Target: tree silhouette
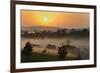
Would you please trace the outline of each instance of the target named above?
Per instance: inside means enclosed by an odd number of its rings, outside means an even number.
[[[30,42],[27,42],[25,45],[23,52],[24,55],[28,55],[27,56],[32,54],[32,44],[31,46]]]
[[[63,45],[60,47],[59,46],[58,53],[58,57],[63,60],[64,58],[65,60],[65,57],[68,53],[66,45],[61,44]]]

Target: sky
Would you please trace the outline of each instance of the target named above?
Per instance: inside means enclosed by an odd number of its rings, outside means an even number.
[[[89,19],[90,21],[89,17],[89,13],[84,13],[80,12],[82,13],[72,12],[62,12],[58,11],[60,12],[56,11],[58,12],[52,11],[36,11],[32,10],[34,11],[30,10],[21,10],[21,25],[24,26],[28,27],[31,26],[43,26],[54,27],[69,28],[88,28],[89,26]]]

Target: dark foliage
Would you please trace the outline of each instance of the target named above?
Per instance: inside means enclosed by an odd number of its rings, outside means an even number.
[[[31,55],[32,53],[32,44],[31,46],[30,42],[27,42],[25,45],[25,46],[22,53],[27,56]]]
[[[56,49],[57,48],[56,45],[48,44],[46,47],[46,48],[51,49]]]
[[[49,31],[45,30],[41,31],[35,31],[35,33],[30,32],[26,31],[21,31],[24,33],[20,35],[23,37],[29,37],[42,38],[48,37],[49,38],[56,37],[54,38],[59,37],[64,37],[68,36],[71,37],[69,36],[74,37],[88,37],[89,35],[89,29],[59,29],[56,31]],[[52,36],[51,37],[51,35],[52,35]]]

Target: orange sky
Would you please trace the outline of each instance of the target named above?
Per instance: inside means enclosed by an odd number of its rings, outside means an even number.
[[[65,12],[57,12],[43,11],[37,11],[25,10],[21,10],[21,22],[22,26],[46,26],[55,27],[70,28],[88,28],[89,26],[89,13],[79,13]]]

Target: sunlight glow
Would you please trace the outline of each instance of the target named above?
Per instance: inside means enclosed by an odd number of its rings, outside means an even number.
[[[74,13],[70,12],[57,12],[43,11],[32,11],[28,10],[30,11],[26,10],[22,10],[21,12],[22,24],[24,26],[44,26],[55,27],[59,27],[66,28],[64,27],[69,28],[83,28],[88,27],[89,21],[89,14],[87,13],[76,13],[72,12]]]
[[[48,20],[48,16],[46,14],[43,18],[44,22],[47,22]]]

